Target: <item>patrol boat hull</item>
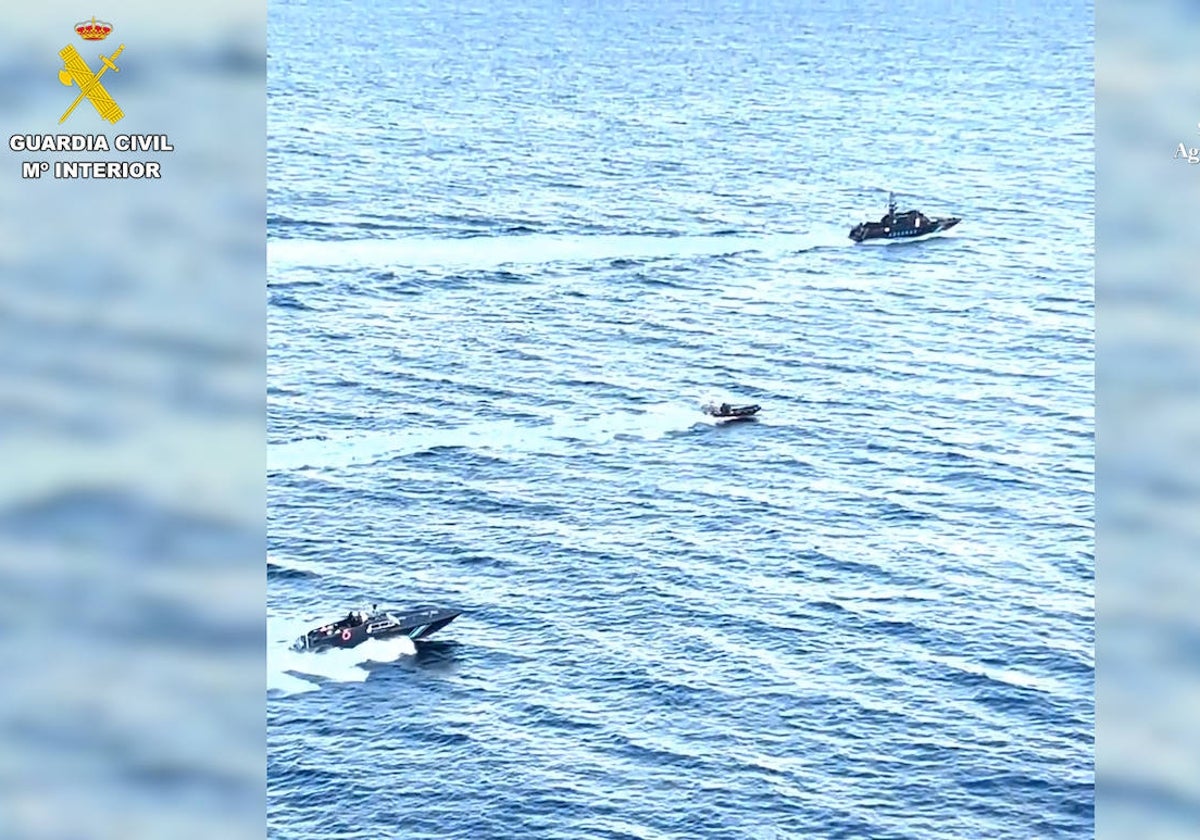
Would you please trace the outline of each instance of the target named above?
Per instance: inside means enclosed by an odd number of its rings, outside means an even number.
[[[960,223],[961,219],[957,217],[931,218],[916,210],[898,212],[894,193],[889,195],[888,212],[877,222],[863,222],[852,228],[848,237],[857,243],[873,240],[892,240],[917,238],[948,230]]]

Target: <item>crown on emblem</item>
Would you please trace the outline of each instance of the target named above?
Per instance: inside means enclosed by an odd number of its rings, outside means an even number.
[[[112,24],[103,21],[99,21],[94,17],[89,21],[80,22],[75,25],[75,31],[85,40],[93,41],[102,40],[108,37],[113,28]]]

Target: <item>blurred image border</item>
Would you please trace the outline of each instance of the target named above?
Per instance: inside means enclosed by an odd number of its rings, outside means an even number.
[[[1181,142],[1200,147],[1200,7],[1184,0],[1098,0],[1096,7],[1096,640],[1096,837],[1195,838],[1200,818],[1200,568],[1200,434],[1200,264],[1195,220],[1200,219],[1200,168],[1175,155]]]
[[[266,787],[265,659],[266,441],[266,4],[220,0],[190,9],[143,0],[109,0],[90,9],[53,0],[6,9],[6,50],[0,54],[0,212],[0,663],[5,667],[0,714],[0,837],[12,840],[71,837],[259,838],[265,835]],[[70,180],[58,177],[52,162],[156,160],[162,178]],[[110,150],[25,154],[10,136],[106,135]],[[92,73],[109,61],[103,84],[121,113],[90,103],[62,52],[71,46]],[[117,135],[169,136],[170,150],[122,151],[114,142]],[[114,28],[105,40],[84,39],[77,28],[93,16]],[[22,178],[26,162],[51,161],[40,178]],[[58,120],[76,95],[80,106]]]

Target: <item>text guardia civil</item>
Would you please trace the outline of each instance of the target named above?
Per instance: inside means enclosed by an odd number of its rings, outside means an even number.
[[[19,153],[90,153],[115,151],[119,153],[165,153],[175,151],[166,134],[118,134],[111,139],[105,134],[14,134],[9,137],[9,150]],[[54,178],[75,179],[157,179],[161,177],[161,163],[154,160],[58,160],[53,163]],[[24,160],[22,164],[22,178],[40,178],[42,174],[51,171],[51,162],[44,160]]]

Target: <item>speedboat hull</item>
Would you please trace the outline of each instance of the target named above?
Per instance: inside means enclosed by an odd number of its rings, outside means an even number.
[[[758,404],[736,406],[727,404],[718,406],[709,404],[702,408],[705,413],[717,419],[748,419],[757,414],[762,409]]]
[[[462,613],[458,611],[430,606],[421,606],[402,611],[379,611],[363,617],[361,621],[349,617],[321,626],[298,638],[292,645],[292,649],[298,651],[318,651],[339,648],[353,648],[371,639],[384,640],[405,637],[415,641],[424,640],[450,623]]]

